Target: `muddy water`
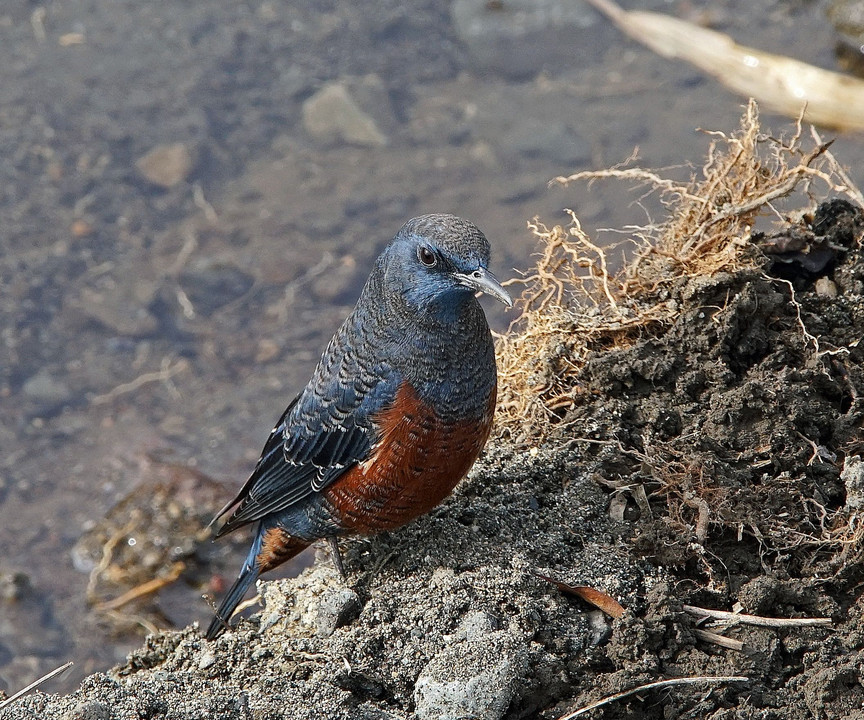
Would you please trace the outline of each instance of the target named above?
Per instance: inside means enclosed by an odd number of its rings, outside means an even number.
[[[321,3],[207,1],[162,6],[86,1],[39,4],[15,0],[0,7],[0,449],[0,687],[16,688],[70,658],[77,662],[66,683],[117,660],[138,642],[142,628],[202,620],[210,614],[201,592],[215,592],[236,568],[241,544],[193,549],[188,537],[248,473],[273,422],[304,381],[326,340],[349,309],[376,254],[406,218],[425,212],[450,211],[474,219],[493,243],[495,270],[504,279],[529,266],[533,246],[525,222],[538,213],[546,222],[563,222],[562,207],[573,207],[589,230],[642,222],[659,207],[620,187],[547,188],[552,176],[622,162],[637,145],[644,166],[700,165],[708,139],[694,129],[733,129],[743,101],[684,65],[665,61],[625,39],[597,17],[557,35],[543,30],[502,54],[488,51],[512,41],[491,35],[485,42],[460,37],[446,5],[429,2]],[[733,35],[738,41],[832,68],[834,37],[817,4],[763,2],[665,8]],[[149,548],[144,561],[155,578],[180,561],[187,571],[148,611],[128,612],[125,620],[94,614],[88,602],[88,575],[111,538],[115,565],[126,573],[89,590],[103,601],[149,579],[133,572],[134,548]],[[357,111],[350,127],[331,127],[325,89],[335,82]],[[832,150],[864,184],[862,136],[840,135]],[[492,325],[504,330],[510,317],[490,305]],[[765,115],[765,126],[783,129],[786,121]]]

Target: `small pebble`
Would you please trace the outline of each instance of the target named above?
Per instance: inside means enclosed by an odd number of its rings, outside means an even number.
[[[210,667],[216,663],[216,657],[212,650],[207,647],[202,653],[199,659],[198,665],[199,669],[203,670]]]
[[[63,404],[70,400],[72,396],[71,390],[62,381],[55,378],[46,371],[43,370],[27,379],[24,383],[22,389],[25,395],[39,402],[49,404]]]
[[[319,605],[316,621],[316,632],[323,637],[329,637],[339,627],[346,625],[358,616],[362,607],[359,597],[355,591],[346,587],[330,590],[323,596]]]
[[[838,290],[836,284],[829,278],[824,276],[817,279],[815,283],[815,290],[817,294],[823,297],[834,298],[838,296]]]
[[[163,188],[170,188],[186,180],[193,168],[193,157],[188,148],[182,143],[160,145],[152,149],[138,160],[135,165],[139,173],[149,182]]]
[[[341,83],[330,83],[304,102],[302,109],[304,127],[311,136],[320,142],[327,144],[335,144],[340,141],[350,144],[365,147],[384,147],[387,143],[387,138],[379,129],[374,119],[362,110]]]

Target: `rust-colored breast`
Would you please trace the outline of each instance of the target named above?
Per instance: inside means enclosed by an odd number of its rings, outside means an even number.
[[[382,436],[367,461],[353,468],[325,490],[324,494],[344,528],[351,532],[368,535],[400,526],[438,505],[467,473],[482,449],[489,435],[495,403],[495,391],[490,397],[487,410],[480,419],[467,422],[445,423],[438,418],[432,409],[420,401],[412,387],[406,383],[399,388],[393,405],[375,419]]]

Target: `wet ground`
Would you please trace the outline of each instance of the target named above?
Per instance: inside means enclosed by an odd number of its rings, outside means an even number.
[[[594,16],[588,30],[544,37],[544,53],[524,67],[527,43],[502,59],[468,51],[444,3],[386,3],[196,2],[171,6],[87,1],[40,4],[14,0],[0,8],[0,206],[2,213],[0,272],[0,571],[4,579],[0,634],[0,683],[13,690],[70,658],[77,662],[65,685],[121,659],[140,639],[88,605],[88,574],[111,537],[135,548],[154,527],[151,515],[127,532],[125,512],[110,509],[136,491],[139,498],[158,497],[155,486],[181,482],[207,491],[195,494],[203,518],[220,501],[208,478],[225,484],[226,498],[249,471],[274,420],[305,379],[324,343],[351,305],[373,258],[404,220],[421,212],[450,211],[473,219],[490,237],[500,278],[527,267],[534,247],[524,223],[537,213],[551,223],[572,206],[588,229],[645,221],[637,196],[615,187],[547,189],[551,177],[623,161],[637,145],[643,166],[701,164],[707,139],[694,128],[734,129],[742,101],[687,66],[659,59]],[[819,3],[713,3],[706,12],[682,2],[658,8],[717,28],[746,43],[832,68],[834,37]],[[226,543],[199,559],[164,527],[159,568],[178,562],[204,569],[184,576],[139,627],[181,625],[210,613],[200,593],[218,590],[221,576],[235,572],[237,556]],[[319,92],[338,80],[360,107],[360,119],[349,129],[328,127]],[[861,186],[864,151],[861,135],[840,135],[832,150]],[[146,578],[121,577],[93,588],[101,601]],[[495,326],[503,331],[509,318],[490,308]],[[195,523],[181,501],[176,517]],[[785,121],[765,116],[764,126],[785,127]]]

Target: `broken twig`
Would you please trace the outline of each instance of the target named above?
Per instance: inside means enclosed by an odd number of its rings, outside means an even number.
[[[557,720],[570,720],[602,706],[619,700],[634,694],[644,691],[666,687],[704,683],[748,682],[750,678],[742,676],[700,676],[698,677],[685,677],[653,682],[635,687],[607,697],[559,718]]]
[[[36,687],[58,675],[73,665],[72,660],[66,663],[44,675],[38,679],[0,703],[0,709],[3,709]]]
[[[831,618],[772,618],[718,610],[709,609],[683,604],[682,608],[685,612],[698,617],[704,617],[757,626],[781,628],[788,627],[829,627],[833,624]]]
[[[186,565],[182,562],[175,562],[165,577],[159,577],[143,583],[129,590],[116,598],[98,603],[94,609],[99,612],[107,612],[117,610],[134,601],[155,593],[176,581],[180,577]]]
[[[744,647],[744,642],[700,628],[695,628],[694,633],[700,640],[729,649],[737,651],[743,651]]]

